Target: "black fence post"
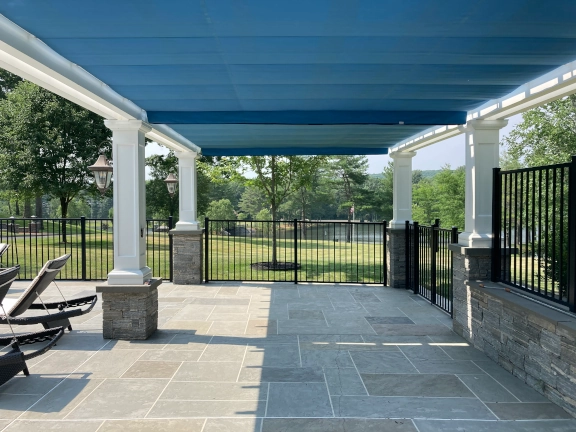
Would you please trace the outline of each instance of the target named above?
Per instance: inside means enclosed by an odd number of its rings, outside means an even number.
[[[407,219],[405,222],[405,288],[408,289],[412,287],[410,287],[411,277],[410,278],[411,271],[411,261],[410,257],[411,253],[410,236],[410,223]]]
[[[568,219],[568,256],[569,260],[568,267],[568,304],[570,311],[575,312],[576,310],[576,156],[572,156],[569,168]]]
[[[80,220],[81,224],[81,262],[82,260],[81,267],[81,274],[82,280],[87,280],[87,276],[86,247],[87,249],[86,240],[86,219],[83,215]]]
[[[418,222],[413,222],[413,237],[414,235],[413,242],[413,290],[414,294],[419,294],[419,247],[420,235],[419,226]]]
[[[387,222],[385,219],[382,223],[383,248],[383,285],[386,286],[388,285],[388,277],[387,273],[388,269],[387,262]]]
[[[294,230],[294,283],[297,284],[298,282],[298,240],[297,236],[298,220],[294,218],[293,232]]]
[[[169,280],[173,282],[173,236],[169,234]],[[174,225],[173,224],[173,216],[169,216],[168,219],[168,226],[169,232],[173,229]]]
[[[204,275],[205,284],[209,282],[209,240],[210,230],[209,223],[209,219],[207,216],[204,221],[204,250],[205,248],[204,255],[204,270],[205,276]]]
[[[431,295],[430,299],[432,305],[437,303],[436,295],[437,291],[437,253],[439,250],[439,243],[438,239],[439,233],[439,226],[440,222],[439,219],[435,219],[434,225],[431,228],[431,249],[430,253],[431,257],[431,270],[430,274],[431,278]]]
[[[502,207],[502,181],[499,167],[493,168],[493,180],[492,203],[492,245],[491,268],[491,280],[497,283],[500,279],[502,269],[501,244],[501,229]]]
[[[458,243],[458,228],[455,226],[453,226],[451,230],[451,243],[453,244]]]
[[[450,314],[452,318],[453,316],[453,261],[453,257],[451,257],[450,260],[450,274],[449,278],[450,282],[450,292],[449,296],[450,304]],[[454,225],[451,230],[451,243],[453,244],[457,244],[458,242],[458,228]]]

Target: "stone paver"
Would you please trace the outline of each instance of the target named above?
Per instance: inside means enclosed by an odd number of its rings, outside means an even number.
[[[497,365],[452,332],[450,317],[409,292],[386,287],[300,284],[217,283],[189,286],[164,284],[159,287],[159,330],[147,341],[115,341],[102,339],[101,303],[89,315],[73,319],[74,332],[67,333],[53,350],[29,363],[31,377],[18,376],[0,388],[0,430],[15,431],[42,430],[131,431],[252,432],[356,432],[385,431],[398,432],[467,431],[471,432],[540,431],[566,432],[576,430],[576,419]],[[59,282],[60,288],[70,297],[94,288],[97,283]],[[46,294],[56,297],[58,293],[50,287]],[[17,282],[15,288],[23,288],[27,283]],[[38,330],[35,326],[17,331]]]

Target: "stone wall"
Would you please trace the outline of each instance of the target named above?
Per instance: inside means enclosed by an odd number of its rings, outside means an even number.
[[[386,256],[388,276],[388,285],[395,288],[406,288],[406,263],[405,256],[406,250],[405,239],[405,229],[393,229],[389,228],[386,233],[387,237],[387,245]]]
[[[453,308],[454,312],[453,329],[490,358],[548,398],[576,416],[576,316],[559,311],[516,294],[513,289],[472,276],[489,274],[489,265],[486,261],[486,255],[467,255],[460,252],[454,252],[454,285]]]
[[[178,284],[199,284],[203,282],[203,231],[181,231],[173,230],[169,233],[173,236],[173,283]]]

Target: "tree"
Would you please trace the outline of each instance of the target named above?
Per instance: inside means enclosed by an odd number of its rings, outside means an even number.
[[[155,154],[146,158],[146,164],[150,169],[150,175],[151,179],[147,181],[146,188],[146,208],[148,216],[155,218],[166,218],[169,216],[178,216],[179,202],[179,197],[177,192],[171,197],[168,192],[164,180],[170,174],[178,175],[178,159],[171,150],[168,155]]]
[[[111,131],[106,128],[101,117],[29,82],[23,81],[6,94],[6,98],[0,101],[0,174],[4,184],[30,198],[43,192],[59,199],[62,219],[67,217],[69,204],[79,192],[90,188],[95,192],[95,188],[91,184],[92,176],[88,169],[101,153],[110,155],[111,147],[110,143]],[[66,242],[66,226],[63,222],[62,240]]]
[[[207,217],[212,220],[214,220],[217,222],[212,222],[211,227],[218,231],[231,225],[227,222],[222,222],[225,221],[236,220],[236,215],[233,207],[231,203],[228,199],[222,199],[217,201],[212,201],[209,205],[206,214]]]
[[[257,219],[257,214],[263,209],[269,206],[268,199],[262,192],[259,188],[252,186],[247,186],[241,196],[240,200],[238,204],[239,209],[249,215],[252,219]]]
[[[9,72],[3,69],[0,69],[0,99],[5,99],[7,94],[11,91],[15,89],[19,83],[23,81],[20,77]]]
[[[334,185],[343,199],[340,203],[339,208],[340,212],[345,212],[349,223],[352,217],[352,209],[356,206],[355,210],[360,210],[363,203],[362,197],[366,195],[363,187],[368,178],[367,170],[368,166],[368,160],[366,156],[336,156],[330,159],[330,166],[334,179]],[[351,242],[351,231],[349,226],[347,226],[346,241]]]
[[[568,162],[571,155],[576,154],[576,94],[567,97],[530,110],[522,114],[523,121],[512,130],[507,137],[502,139],[502,144],[507,146],[507,157],[525,166],[536,166]]]
[[[251,156],[238,158],[242,163],[256,174],[256,178],[247,180],[248,185],[258,188],[267,199],[272,216],[273,221],[278,220],[277,214],[280,205],[286,201],[288,197],[300,188],[305,187],[311,183],[314,173],[320,163],[324,158],[320,156],[303,157],[301,156]],[[272,231],[272,266],[277,267],[277,235],[275,226]]]

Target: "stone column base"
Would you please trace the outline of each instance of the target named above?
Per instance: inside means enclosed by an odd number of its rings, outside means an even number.
[[[102,285],[96,287],[96,291],[102,293],[103,311],[103,338],[108,339],[139,340],[144,340],[151,336],[157,329],[158,325],[158,286],[162,283],[162,279],[152,279],[147,285]]]
[[[406,261],[405,257],[406,249],[405,245],[406,237],[405,229],[393,229],[389,228],[387,231],[387,249],[386,254],[388,277],[388,286],[396,288],[406,288]]]
[[[180,230],[176,229],[170,231],[173,241],[173,284],[200,284],[204,281],[203,274],[203,230]]]

